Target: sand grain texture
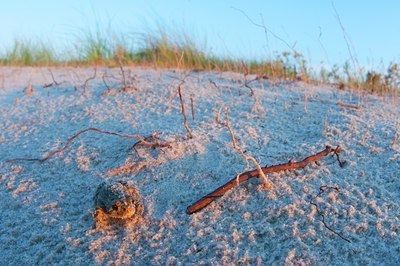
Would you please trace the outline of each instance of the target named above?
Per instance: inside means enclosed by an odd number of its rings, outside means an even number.
[[[186,110],[191,110],[192,97],[195,120],[189,114],[186,120],[194,138],[187,138],[177,88],[185,73],[178,71],[126,68],[126,76],[136,76],[135,91],[118,91],[122,84],[109,82],[115,90],[109,94],[101,79],[102,73],[119,76],[119,69],[97,68],[98,78],[90,81],[85,91],[80,87],[93,73],[93,69],[65,68],[51,69],[60,86],[42,87],[53,81],[47,69],[2,67],[0,95],[0,199],[2,213],[0,217],[0,264],[137,264],[141,265],[158,264],[302,264],[307,265],[336,264],[377,264],[400,265],[400,142],[399,138],[400,122],[399,99],[395,97],[363,95],[360,110],[338,106],[338,101],[357,106],[357,95],[325,86],[280,82],[274,85],[266,79],[251,83],[254,95],[243,85],[243,75],[233,73],[191,72],[181,87]],[[341,169],[332,155],[301,169],[269,174],[268,178],[274,190],[259,190],[260,180],[254,179],[240,185],[196,214],[186,215],[186,207],[240,173],[249,170],[241,155],[233,149],[229,131],[215,121],[220,107],[230,107],[230,123],[240,146],[263,166],[296,161],[324,149],[326,145],[340,145],[347,166]],[[99,184],[115,180],[132,181],[139,190],[145,208],[140,226],[104,232],[93,228],[93,197]],[[64,151],[44,162],[23,162],[5,163],[7,159],[22,157],[41,158],[63,146],[68,138],[89,126],[123,134],[149,136],[158,131],[160,139],[170,144],[171,148],[151,148],[137,145],[137,152],[131,149],[136,140],[89,132],[81,135]],[[328,224],[352,242],[347,243],[325,228],[314,206],[309,203],[323,185],[338,187],[342,193],[326,192],[313,200],[324,214]],[[30,83],[33,88],[30,94],[24,92]],[[112,169],[129,169],[120,172]]]

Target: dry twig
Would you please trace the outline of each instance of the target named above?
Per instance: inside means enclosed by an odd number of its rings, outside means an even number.
[[[259,176],[259,169],[254,170],[243,173],[236,177],[236,176],[228,182],[202,198],[191,205],[187,209],[187,213],[191,214],[199,211],[208,205],[213,201],[218,198],[222,197],[226,192],[251,178]],[[316,154],[310,156],[298,162],[288,162],[288,163],[270,166],[266,166],[261,169],[264,174],[299,168],[303,168],[310,163],[318,160],[321,158],[326,156],[331,153],[337,154],[337,158],[340,163],[339,154],[341,150],[339,146],[336,149],[329,146],[327,146],[324,150]]]
[[[191,108],[192,120],[195,120],[194,105],[193,93],[190,98],[191,104]]]
[[[48,69],[48,71],[49,71],[53,81],[54,82],[43,85],[43,88],[46,88],[54,86],[58,86],[66,82],[67,81],[60,82],[60,83],[56,81],[52,71],[50,70],[52,69]]]
[[[338,106],[345,107],[353,109],[360,110],[361,108],[361,107],[353,105],[342,103],[344,102],[339,101],[338,104]]]
[[[94,68],[94,72],[93,76],[92,76],[85,80],[85,81],[82,87],[84,92],[86,92],[86,89],[89,81],[95,79],[97,74],[97,68]]]
[[[334,190],[340,193],[340,191],[338,187],[330,186],[321,186],[319,190],[319,193],[311,199],[310,199],[309,203],[314,206],[315,206],[317,212],[322,218],[322,222],[326,228],[338,236],[342,239],[350,243],[351,241],[346,238],[342,235],[334,230],[326,224],[325,220],[325,216],[323,212],[319,209],[317,203],[314,202],[314,200],[328,190]]]
[[[178,89],[179,98],[180,98],[181,109],[184,121],[184,126],[188,134],[189,138],[193,138],[193,136],[187,122],[187,118],[186,116],[184,104],[181,92],[181,86],[179,86]]]
[[[227,108],[226,111],[226,119],[225,123],[222,123],[228,128],[232,140],[233,146],[235,150],[239,151],[242,156],[246,161],[247,164],[249,160],[250,161],[254,164],[258,172],[260,178],[261,177],[263,184],[266,188],[271,188],[271,186],[268,181],[259,164],[255,159],[254,157],[245,154],[242,148],[237,144],[232,127],[230,126],[229,119],[229,108]]]
[[[102,76],[102,79],[103,83],[109,92],[111,89],[109,85],[108,85],[105,79],[106,72],[104,72]]]
[[[185,111],[185,109],[182,95],[181,90],[181,86],[183,85],[185,77],[181,82],[178,87],[178,91],[181,107],[181,111],[183,116],[184,122],[184,126],[186,130],[189,137],[189,138],[193,138],[193,136],[190,129],[188,125],[187,118]]]
[[[89,131],[92,131],[103,134],[112,135],[124,138],[133,139],[138,139],[141,143],[141,144],[146,146],[149,147],[164,147],[171,148],[170,144],[166,143],[154,142],[149,142],[145,140],[139,135],[130,135],[107,131],[96,128],[88,128],[78,132],[68,139],[66,144],[64,146],[57,150],[52,152],[46,156],[42,158],[18,158],[6,160],[6,162],[13,163],[11,162],[22,161],[31,161],[44,162],[57,154],[62,152],[68,148],[70,146],[74,139],[75,139],[82,134]]]

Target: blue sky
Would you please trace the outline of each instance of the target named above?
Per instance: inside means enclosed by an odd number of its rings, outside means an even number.
[[[336,63],[342,64],[349,59],[349,52],[331,2],[333,2],[347,33],[350,37],[360,64],[380,69],[382,61],[386,66],[391,61],[400,62],[400,15],[400,1],[378,0],[353,1],[339,0],[263,0],[243,1],[233,0],[229,1],[223,0],[171,0],[167,1],[155,0],[140,1],[71,0],[15,0],[11,1],[1,0],[0,29],[0,47],[3,51],[12,45],[14,38],[39,39],[53,43],[58,47],[67,47],[85,30],[99,25],[104,28],[111,27],[115,31],[128,34],[143,31],[150,24],[159,22],[185,30],[194,36],[202,45],[205,41],[214,54],[250,58],[264,58],[270,55],[269,51],[278,53],[289,50],[287,44],[294,45],[295,49],[304,54],[313,65],[323,61],[332,65]],[[279,38],[269,33],[267,43],[263,29],[254,25],[238,9],[244,11],[254,22],[259,23],[264,19],[265,26]]]

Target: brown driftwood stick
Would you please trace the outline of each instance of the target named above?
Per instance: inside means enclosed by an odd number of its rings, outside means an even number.
[[[199,211],[208,205],[213,201],[218,198],[223,196],[227,191],[250,179],[251,178],[259,176],[259,172],[256,168],[256,170],[249,171],[236,176],[228,182],[202,198],[191,205],[187,209],[187,213],[192,214]],[[339,146],[336,149],[329,146],[327,146],[324,150],[316,154],[310,156],[301,161],[297,162],[289,162],[284,164],[280,164],[271,166],[266,166],[261,169],[264,174],[305,167],[308,164],[314,162],[323,157],[324,157],[333,152],[336,155],[340,165],[342,168],[343,163],[340,159],[339,154],[341,150]]]
[[[338,104],[338,106],[345,107],[353,109],[360,110],[361,108],[361,107],[353,105],[342,103],[344,102],[339,101]]]
[[[91,131],[92,131],[103,134],[112,135],[124,138],[133,139],[138,139],[142,145],[149,147],[162,147],[171,148],[170,144],[166,143],[161,143],[157,141],[153,142],[150,142],[145,139],[144,139],[139,135],[130,135],[107,131],[96,128],[88,128],[78,132],[68,139],[66,144],[64,146],[57,150],[52,152],[46,156],[42,158],[18,158],[6,160],[6,162],[10,163],[18,161],[31,161],[44,162],[52,157],[57,154],[62,152],[68,148],[70,146],[74,139],[75,139],[80,135],[86,132]]]

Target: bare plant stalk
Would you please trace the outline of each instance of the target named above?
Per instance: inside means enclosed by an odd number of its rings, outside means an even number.
[[[258,80],[258,77],[255,78],[255,79],[248,81],[247,82],[246,76],[249,74],[245,73],[244,76],[244,80],[245,78],[244,85],[242,85],[250,90],[250,96],[254,96],[254,91],[253,89],[249,84],[254,81]]]
[[[130,88],[129,87],[126,80],[125,72],[122,65],[121,60],[118,60],[120,70],[121,70],[123,81],[123,86],[122,91],[126,91]]]
[[[105,77],[106,73],[104,72],[102,76],[102,80],[108,91],[110,91],[111,88],[110,88],[105,79]]]
[[[255,159],[254,157],[245,154],[242,148],[237,144],[232,127],[230,126],[229,119],[229,108],[227,108],[226,111],[226,118],[225,125],[228,129],[232,140],[233,146],[235,150],[239,151],[242,156],[246,161],[246,162],[251,161],[256,168],[258,172],[259,177],[261,177],[262,181],[263,184],[265,188],[271,188],[271,184],[268,181],[266,176],[263,172],[261,167]]]
[[[188,125],[187,118],[185,111],[185,109],[183,99],[181,92],[181,85],[179,85],[178,88],[178,92],[180,100],[181,108],[182,113],[184,121],[184,126],[186,130],[189,137],[189,138],[193,138],[193,136],[190,129]]]
[[[193,96],[192,94],[190,98],[191,104],[191,110],[192,116],[192,120],[195,120],[194,105],[194,101]]]
[[[344,27],[334,4],[332,0],[331,4],[336,16],[336,18],[339,24],[342,31],[345,42],[346,42],[347,48],[353,64],[355,78],[356,77],[358,76],[356,70],[358,66],[359,71],[361,68],[357,58],[357,55],[355,53],[355,49],[350,37]],[[361,102],[361,86],[360,82],[357,77],[358,102],[359,106]]]
[[[308,97],[306,91],[304,91],[304,109],[307,113],[308,107]]]
[[[64,146],[57,150],[52,152],[46,156],[42,158],[18,158],[6,160],[6,162],[13,163],[11,162],[22,161],[31,161],[44,162],[57,154],[62,152],[68,148],[70,146],[74,139],[75,139],[82,134],[89,131],[92,131],[103,134],[112,135],[124,138],[133,139],[138,139],[141,143],[141,144],[146,146],[149,147],[164,147],[171,148],[170,144],[166,143],[161,143],[157,141],[155,142],[149,142],[144,139],[139,135],[138,134],[134,135],[121,134],[119,133],[107,131],[96,128],[88,128],[78,132],[68,139],[66,144]]]
[[[259,177],[259,170],[255,169],[241,174],[235,177],[225,184],[216,189],[191,205],[187,209],[187,213],[190,214],[197,212],[204,208],[216,199],[222,197],[226,192],[244,182],[254,177]],[[335,149],[330,146],[326,146],[324,150],[318,153],[305,158],[301,161],[295,162],[290,162],[283,164],[262,167],[261,169],[264,174],[275,172],[277,172],[299,168],[303,168],[310,163],[317,161],[321,158],[326,156],[331,153],[334,153],[337,157],[340,166],[343,168],[344,162],[340,160],[339,154],[341,150],[339,146]]]

